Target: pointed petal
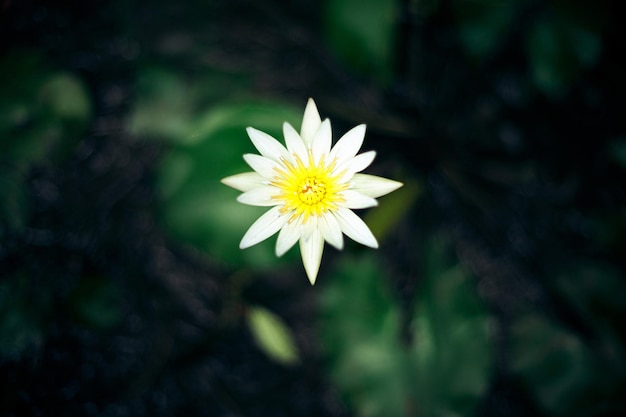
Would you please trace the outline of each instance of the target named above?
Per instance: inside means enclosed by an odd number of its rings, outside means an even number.
[[[277,256],[279,257],[283,255],[297,242],[300,237],[300,230],[301,222],[300,217],[290,222],[287,222],[284,226],[280,231],[277,239],[275,251]]]
[[[274,234],[286,223],[289,218],[289,215],[283,215],[279,212],[282,206],[276,206],[269,210],[253,223],[243,237],[240,243],[240,248],[243,249],[254,245],[266,239]]]
[[[273,137],[266,133],[249,126],[246,130],[252,142],[262,156],[273,160],[279,163],[281,157],[289,159],[289,154],[284,146]]]
[[[362,209],[377,206],[378,202],[373,198],[356,191],[352,190],[346,190],[341,193],[345,201],[341,206],[351,209]]]
[[[376,151],[369,151],[358,155],[348,162],[348,169],[354,173],[359,172],[363,170],[369,166],[373,161],[376,155]]]
[[[362,171],[370,165],[374,159],[376,155],[376,151],[370,151],[358,155],[353,158],[345,163],[337,166],[333,171],[335,173],[343,173],[337,182],[341,183],[351,180],[355,173]]]
[[[263,186],[245,192],[237,197],[237,201],[241,203],[256,206],[274,206],[280,203],[273,197],[279,195],[280,191],[277,187],[269,186]]]
[[[359,243],[374,248],[378,248],[378,243],[366,224],[353,212],[349,209],[340,207],[333,212],[344,233],[349,237]]]
[[[289,123],[285,122],[283,125],[283,133],[287,147],[288,151],[291,155],[297,155],[302,161],[306,160],[307,150],[306,146],[299,134],[295,130]]]
[[[302,123],[300,135],[305,143],[305,144],[309,145],[313,139],[314,136],[321,124],[321,119],[315,103],[313,99],[309,98],[305,109],[303,118]]]
[[[343,237],[341,227],[333,215],[329,213],[327,213],[319,217],[318,222],[318,228],[322,235],[324,240],[339,250],[343,249]]]
[[[243,192],[262,186],[267,184],[267,181],[260,175],[256,172],[248,172],[230,176],[222,179],[221,182],[226,185],[233,188]]]
[[[330,122],[328,119],[325,119],[320,126],[320,127],[314,137],[310,146],[311,147],[314,159],[316,166],[320,161],[323,155],[328,163],[328,155],[330,151],[332,140],[332,134]]]
[[[403,183],[385,178],[367,174],[355,174],[352,178],[350,185],[350,189],[357,191],[365,195],[375,198],[385,195],[403,186]]]
[[[253,154],[244,154],[243,157],[244,159],[252,169],[262,176],[269,179],[274,177],[276,173],[275,169],[279,167],[279,164],[272,160],[259,155]]]
[[[363,143],[366,127],[366,125],[362,124],[361,125],[354,127],[340,138],[330,152],[329,157],[329,162],[334,160],[336,158],[338,163],[340,164],[354,157],[360,149]]]
[[[313,284],[314,286],[320,266],[323,249],[324,240],[320,232],[316,230],[308,239],[300,238],[300,246],[301,254],[305,270],[312,286]]]

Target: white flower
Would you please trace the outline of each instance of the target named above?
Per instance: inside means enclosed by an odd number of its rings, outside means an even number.
[[[244,159],[254,171],[235,175],[222,179],[222,183],[243,192],[237,199],[241,203],[257,206],[274,206],[250,226],[240,242],[240,249],[250,247],[268,238],[279,231],[276,247],[276,255],[281,256],[299,241],[303,264],[311,284],[315,284],[325,241],[338,249],[344,248],[342,232],[352,239],[366,246],[377,248],[378,244],[368,227],[352,210],[377,206],[376,198],[396,190],[402,183],[376,176],[359,173],[371,164],[375,156],[374,150],[357,155],[363,143],[365,132],[365,125],[356,126],[345,134],[331,150],[332,135],[330,122],[327,118],[322,122],[313,99],[308,100],[299,135],[289,123],[282,124],[286,147],[269,135],[253,128],[247,128],[248,136],[261,155],[245,154]]]

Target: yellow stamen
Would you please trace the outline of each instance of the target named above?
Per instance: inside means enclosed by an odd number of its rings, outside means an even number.
[[[292,212],[289,222],[293,221],[302,215],[305,223],[311,215],[319,216],[326,212],[337,208],[337,204],[345,201],[340,193],[349,187],[347,183],[338,183],[342,173],[333,175],[336,163],[335,159],[327,166],[323,156],[316,165],[311,150],[308,154],[308,164],[304,164],[298,156],[294,155],[294,165],[285,159],[281,159],[284,169],[275,169],[276,174],[270,184],[280,189],[280,193],[271,198],[281,201],[284,205],[280,210],[283,214]]]

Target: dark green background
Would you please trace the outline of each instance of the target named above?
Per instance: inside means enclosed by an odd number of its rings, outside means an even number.
[[[606,0],[353,0],[53,1],[0,1],[0,416],[351,416],[374,417],[459,416],[618,416],[626,414],[626,260],[626,110],[624,5]],[[316,286],[309,286],[296,248],[281,258],[274,257],[275,237],[243,252],[237,246],[244,232],[264,210],[236,203],[237,192],[219,183],[220,178],[248,170],[241,154],[255,151],[244,130],[249,125],[280,138],[283,120],[299,126],[307,98],[314,97],[322,116],[331,118],[335,140],[356,124],[368,124],[363,150],[377,150],[377,158],[367,172],[402,181],[406,186],[380,200],[380,206],[360,213],[381,242],[377,251],[349,242],[341,253],[327,246]]]

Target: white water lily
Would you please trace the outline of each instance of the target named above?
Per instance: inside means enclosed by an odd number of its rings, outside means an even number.
[[[241,240],[240,249],[248,248],[279,232],[276,247],[276,255],[281,256],[299,241],[304,267],[311,284],[315,283],[321,261],[324,241],[338,249],[343,249],[343,233],[355,241],[376,249],[379,244],[368,227],[352,210],[372,207],[378,204],[376,198],[392,192],[404,184],[377,176],[359,173],[371,164],[375,156],[374,150],[356,155],[363,143],[366,127],[362,124],[348,131],[331,149],[332,137],[330,121],[326,119],[322,122],[314,101],[309,99],[304,114],[299,135],[289,123],[283,123],[283,131],[286,147],[269,135],[251,127],[246,130],[252,142],[261,155],[245,154],[244,159],[254,171],[231,176],[221,180],[224,184],[243,192],[237,199],[241,203],[257,206],[274,206],[252,224]]]

